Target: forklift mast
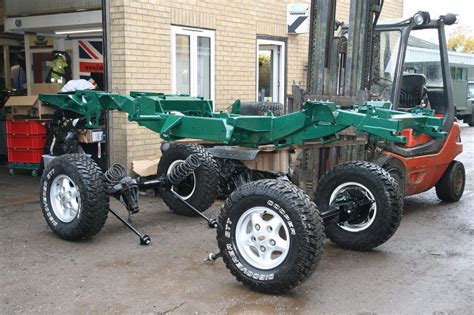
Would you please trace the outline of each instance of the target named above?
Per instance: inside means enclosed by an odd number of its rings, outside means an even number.
[[[380,15],[384,0],[352,0],[350,4],[349,21],[347,28],[340,22],[336,21],[336,6],[337,0],[312,0],[311,4],[309,49],[307,79],[307,98],[313,99],[334,101],[341,105],[361,104],[368,100],[368,91],[370,84],[371,63],[373,46],[372,42],[374,29]],[[341,33],[335,37],[335,30],[341,28]]]

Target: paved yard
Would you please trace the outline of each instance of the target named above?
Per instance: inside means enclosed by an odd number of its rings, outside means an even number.
[[[468,181],[463,199],[459,203],[449,204],[440,202],[433,191],[407,198],[402,224],[392,239],[372,252],[362,253],[341,250],[328,242],[319,268],[305,283],[287,294],[279,296],[265,295],[251,292],[235,281],[220,260],[215,263],[207,263],[203,261],[209,252],[217,249],[214,230],[209,230],[204,222],[197,218],[180,217],[168,211],[159,198],[141,198],[142,212],[134,217],[134,224],[152,237],[153,243],[150,247],[139,246],[137,238],[110,215],[104,229],[92,240],[76,243],[62,241],[50,231],[44,220],[37,200],[39,179],[18,175],[10,178],[4,168],[0,168],[0,315],[18,312],[63,313],[222,313],[226,314],[249,313],[406,313],[469,314],[474,308],[474,206],[472,202],[474,167],[474,128],[463,127],[464,152],[460,159],[466,166]],[[219,201],[209,212],[214,215],[220,207]]]

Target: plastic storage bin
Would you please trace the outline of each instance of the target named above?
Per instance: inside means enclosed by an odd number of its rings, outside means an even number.
[[[46,135],[47,129],[46,131],[45,122],[47,121],[35,120],[8,120],[6,126],[7,134],[10,135]]]
[[[9,149],[8,152],[8,161],[11,163],[41,163],[42,157],[43,149]]]
[[[7,144],[8,148],[17,149],[42,149],[44,146],[46,142],[46,135],[13,135],[9,134],[11,135],[7,135]]]

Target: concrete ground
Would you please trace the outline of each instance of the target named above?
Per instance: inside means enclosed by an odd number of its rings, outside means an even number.
[[[365,314],[374,313],[401,313],[472,314],[474,307],[474,206],[471,202],[474,186],[472,179],[474,175],[474,129],[465,126],[463,130],[464,154],[458,158],[465,163],[468,179],[464,195],[460,202],[452,204],[440,202],[433,191],[407,198],[402,224],[392,239],[372,252],[361,253],[342,250],[327,242],[322,260],[317,270],[305,283],[286,294],[278,296],[265,295],[249,291],[235,280],[221,261],[209,264],[203,261],[209,252],[216,250],[215,231],[208,229],[205,223],[197,218],[180,217],[170,212],[159,198],[141,198],[142,212],[134,217],[134,225],[152,237],[153,243],[149,248],[138,245],[138,240],[116,220],[110,216],[104,229],[91,240],[83,242],[67,242],[56,237],[47,226],[38,203],[38,179],[25,175],[8,176],[5,167],[0,168],[0,314],[21,312],[30,313],[207,313],[237,314],[242,313],[262,314],[269,313],[341,313]],[[216,215],[221,203],[217,203],[208,213]]]

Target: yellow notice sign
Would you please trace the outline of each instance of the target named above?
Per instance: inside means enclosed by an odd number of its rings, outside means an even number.
[[[54,42],[54,41],[53,37],[51,37],[40,35],[29,35],[29,45],[30,49],[49,48],[53,48]]]

